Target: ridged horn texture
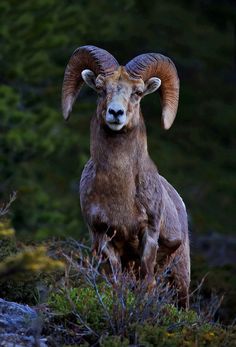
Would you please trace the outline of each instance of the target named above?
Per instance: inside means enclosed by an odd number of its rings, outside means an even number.
[[[95,75],[102,74],[106,75],[111,73],[116,70],[119,65],[117,61],[110,53],[105,50],[91,45],[83,46],[76,49],[73,53],[69,61],[65,71],[63,84],[62,91],[62,109],[64,118],[67,120],[72,109],[72,107],[78,95],[83,84],[83,80],[81,74],[84,69],[89,69],[93,71]]]
[[[176,116],[178,106],[179,94],[179,80],[178,76],[177,71],[174,64],[171,59],[163,55],[155,53],[146,53],[148,54],[143,54],[136,57],[129,62],[125,66],[127,71],[132,77],[137,78],[141,78],[145,81],[152,77],[157,77],[161,79],[161,84],[160,91],[162,107],[162,124],[165,129],[169,129],[171,126]]]

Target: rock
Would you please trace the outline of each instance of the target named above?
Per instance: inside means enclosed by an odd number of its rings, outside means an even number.
[[[40,339],[41,325],[41,321],[39,317],[35,311],[27,305],[18,304],[14,302],[10,302],[0,299],[0,346],[9,347],[24,347],[22,346],[32,347],[36,345],[42,347],[47,347],[45,339]]]
[[[46,340],[47,339],[36,339],[32,336],[26,336],[18,334],[10,333],[12,334],[4,334],[3,338],[0,336],[2,338],[0,342],[0,346],[9,347],[36,347],[34,346],[41,347],[47,347]]]

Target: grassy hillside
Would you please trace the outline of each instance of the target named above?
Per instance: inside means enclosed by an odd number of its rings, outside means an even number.
[[[3,233],[3,223],[0,233],[1,247],[4,241],[5,254],[0,253],[1,258],[0,267],[0,293],[5,299],[33,306],[40,317],[36,331],[36,338],[46,338],[48,346],[127,346],[156,346],[160,347],[185,346],[201,347],[206,346],[236,346],[236,335],[235,324],[223,325],[218,317],[221,299],[213,295],[207,300],[201,296],[201,286],[191,296],[191,310],[185,311],[177,308],[178,293],[173,288],[165,286],[169,271],[168,268],[156,278],[157,284],[154,288],[150,289],[146,283],[137,281],[133,273],[114,274],[107,276],[101,269],[103,259],[91,257],[87,247],[73,240],[48,244],[43,247],[34,248],[16,243],[11,229],[6,229]]]

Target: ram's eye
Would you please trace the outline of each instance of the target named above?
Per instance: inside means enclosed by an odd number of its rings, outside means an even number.
[[[141,90],[137,90],[132,94],[140,97],[142,96],[142,91]]]

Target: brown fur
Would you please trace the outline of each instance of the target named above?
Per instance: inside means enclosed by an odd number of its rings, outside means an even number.
[[[80,186],[80,198],[83,215],[93,238],[93,249],[97,250],[101,249],[107,234],[111,239],[103,250],[109,259],[113,269],[128,268],[133,261],[137,268],[140,267],[141,276],[151,283],[155,272],[160,270],[167,265],[171,265],[171,277],[179,292],[180,305],[188,308],[188,294],[190,279],[189,241],[186,209],[181,198],[172,186],[159,174],[155,165],[150,158],[147,149],[147,139],[145,125],[140,109],[140,97],[133,93],[138,88],[144,89],[144,83],[142,79],[134,79],[129,76],[124,67],[121,67],[111,75],[106,77],[99,75],[96,81],[99,95],[97,110],[91,122],[91,157],[83,171]],[[115,132],[108,128],[105,122],[105,113],[110,100],[115,97],[122,103],[126,109],[128,122],[122,130]]]

